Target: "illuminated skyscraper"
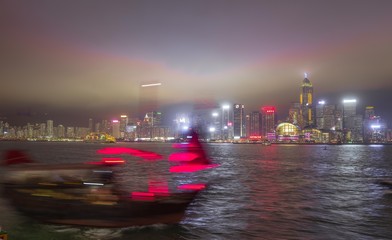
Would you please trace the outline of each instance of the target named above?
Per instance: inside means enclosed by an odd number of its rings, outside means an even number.
[[[273,106],[265,106],[261,108],[262,112],[262,118],[261,125],[262,123],[261,132],[263,137],[268,138],[268,134],[270,133],[271,134],[275,132],[275,118],[276,120],[275,111],[275,107]]]
[[[325,120],[324,113],[325,101],[319,101],[317,105],[316,106],[316,125],[317,129],[325,129]]]
[[[346,129],[353,129],[354,125],[354,118],[356,115],[356,99],[346,99],[344,100],[343,101],[343,128]]]
[[[89,118],[88,127],[89,132],[93,132],[93,119],[91,118]]]
[[[60,138],[64,138],[65,136],[65,127],[62,125],[58,125],[57,130],[57,137]]]
[[[288,122],[289,122],[295,125],[299,125],[299,121],[300,122],[302,121],[302,117],[300,115],[301,110],[300,112],[301,107],[300,103],[296,102],[293,102],[289,110],[289,117]]]
[[[342,130],[342,112],[341,107],[338,106],[340,105],[333,104],[329,104],[324,101],[319,101],[317,105],[316,106],[316,125],[317,129],[323,130],[326,131],[338,131]]]
[[[245,120],[244,105],[242,104],[234,104],[233,107],[233,123],[234,137],[245,137],[246,134],[245,129]]]
[[[312,84],[308,78],[307,79],[307,75],[305,72],[305,77],[302,82],[300,97],[300,103],[301,107],[300,110],[300,114],[302,118],[299,124],[301,128],[314,125],[314,121],[313,102],[313,88]]]
[[[387,125],[385,121],[379,116],[375,116],[375,110],[373,106],[368,106],[365,108],[364,129],[364,141],[367,143],[376,143],[385,142],[387,139]]]
[[[367,106],[365,109],[365,119],[371,119],[375,117],[375,111],[373,106]]]
[[[119,120],[113,120],[112,123],[112,136],[117,139],[120,138],[121,134],[120,136],[120,124]]]
[[[345,141],[350,142],[362,142],[363,140],[363,116],[356,113],[357,102],[356,99],[347,99],[343,100],[343,126],[345,134]]]
[[[222,112],[221,117],[222,121],[221,126],[221,132],[222,138],[223,140],[227,140],[231,138],[231,130],[232,124],[230,114],[230,105],[223,105],[222,108]]]
[[[126,127],[128,123],[128,116],[126,115],[121,115],[120,118],[120,132],[125,132]]]
[[[254,111],[249,114],[249,121],[248,119],[249,125],[248,123],[247,129],[248,137],[253,136],[261,136],[261,113],[258,111]]]
[[[49,138],[53,138],[54,134],[53,121],[54,120],[47,120],[47,137]]]

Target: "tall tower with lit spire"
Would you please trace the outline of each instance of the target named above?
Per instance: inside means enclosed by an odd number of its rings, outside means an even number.
[[[307,79],[308,76],[306,72],[303,77],[305,77],[302,82],[301,90],[300,95],[300,120],[299,125],[303,128],[308,126],[312,126],[314,123],[313,99],[313,88],[312,84],[308,78]]]

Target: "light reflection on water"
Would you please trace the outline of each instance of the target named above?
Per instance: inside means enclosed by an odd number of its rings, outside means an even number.
[[[227,144],[211,144],[206,146],[210,157],[217,163],[222,164],[219,168],[197,175],[188,176],[194,179],[210,180],[210,187],[202,192],[189,208],[186,217],[179,225],[142,227],[121,229],[105,229],[62,227],[39,224],[14,212],[2,198],[0,201],[0,224],[16,239],[129,239],[133,238],[170,239],[236,239],[240,238],[253,239],[389,239],[392,234],[392,194],[385,194],[385,188],[376,182],[380,179],[392,177],[392,146],[357,145],[319,146],[274,145],[270,146]],[[97,160],[96,150],[111,145],[100,145],[76,143],[1,143],[0,150],[18,146],[29,151],[35,159],[44,162],[80,162]],[[140,162],[132,160],[131,164],[122,169],[121,179],[128,188],[134,187],[135,181],[143,182],[147,176],[134,176],[135,173],[152,171],[157,175],[161,175],[175,183],[185,180],[182,176],[173,178],[167,174],[167,162],[159,162],[156,169],[146,166]],[[173,150],[170,144],[149,144],[119,143],[115,145],[127,146],[157,152],[167,157]]]

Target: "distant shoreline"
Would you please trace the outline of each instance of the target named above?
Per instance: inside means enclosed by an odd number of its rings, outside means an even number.
[[[326,146],[331,145],[329,146],[350,145],[392,145],[392,142],[386,143],[343,143],[339,144],[331,143],[300,143],[280,142],[271,142],[271,145],[322,145]],[[39,143],[46,142],[56,142],[54,143],[63,142],[75,142],[79,143],[100,144],[117,144],[115,143],[93,142],[86,142],[83,140],[37,140],[13,139],[0,139],[0,142],[41,142]],[[261,143],[243,143],[221,142],[202,142],[200,143],[211,144],[224,144],[245,145],[261,145],[267,147]],[[174,143],[172,142],[148,141],[119,141],[116,143],[141,143],[145,144],[154,143],[154,144],[159,143]]]

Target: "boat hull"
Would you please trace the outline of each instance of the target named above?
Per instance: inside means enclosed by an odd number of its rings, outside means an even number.
[[[198,193],[192,192],[174,193],[169,196],[160,196],[152,198],[138,199],[133,199],[130,197],[122,197],[115,200],[113,199],[107,200],[91,199],[82,196],[78,199],[67,199],[63,195],[63,200],[50,194],[42,194],[43,191],[36,192],[36,189],[5,187],[4,194],[16,209],[25,215],[43,222],[58,224],[75,225],[97,227],[120,227],[139,226],[157,224],[172,224],[180,222],[184,217],[186,209]]]

